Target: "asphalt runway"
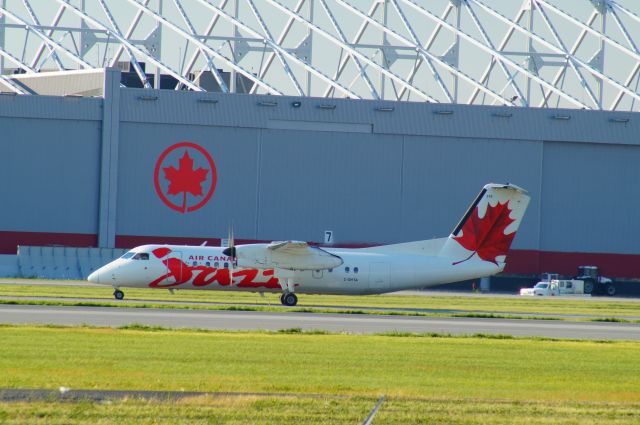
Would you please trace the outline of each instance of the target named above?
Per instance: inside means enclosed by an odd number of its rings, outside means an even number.
[[[576,322],[552,320],[523,320],[468,318],[445,318],[401,316],[334,314],[218,311],[134,308],[87,307],[79,306],[0,305],[0,323],[112,326],[121,326],[133,323],[174,328],[189,328],[235,330],[276,330],[292,328],[368,334],[390,332],[441,333],[458,335],[483,334],[503,334],[507,335],[599,340],[640,340],[640,324],[597,322]]]

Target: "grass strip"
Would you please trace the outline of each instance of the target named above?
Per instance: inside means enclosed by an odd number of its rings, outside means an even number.
[[[294,313],[345,314],[360,314],[394,316],[433,317],[485,318],[500,319],[531,320],[546,320],[587,321],[616,321],[632,323],[640,323],[640,320],[633,321],[621,319],[613,320],[606,318],[600,320],[589,318],[580,318],[507,314],[481,313],[430,313],[394,311],[343,309],[336,308],[284,307],[250,306],[220,305],[182,304],[144,303],[109,302],[81,301],[24,300],[16,299],[7,300],[0,299],[0,305],[28,305],[61,306],[105,307],[124,308],[153,308],[157,309],[164,308],[191,310],[271,312]]]
[[[300,295],[300,307],[327,307],[336,306],[355,310],[371,308],[383,308],[424,310],[435,313],[451,313],[468,312],[493,314],[526,314],[577,315],[611,317],[632,320],[637,320],[640,315],[640,299],[612,300],[605,297],[582,298],[578,299],[551,297],[505,297],[479,294],[471,296],[412,296],[400,295],[343,296],[321,295]],[[198,302],[258,306],[279,306],[279,294],[265,293],[264,298],[257,294],[248,292],[179,290],[173,296],[167,291],[145,288],[127,288],[125,291],[127,300],[140,300]],[[108,287],[86,287],[71,283],[65,286],[0,284],[0,295],[9,296],[41,296],[83,298],[112,298],[112,289]]]
[[[358,335],[304,332],[296,328],[279,332],[233,332],[151,329],[137,325],[122,329],[106,328],[10,326],[0,327],[0,387],[57,389],[62,386],[74,389],[153,390],[303,393],[372,396],[451,397],[460,398],[530,400],[532,394],[545,399],[583,401],[640,402],[637,366],[640,362],[640,342],[613,342],[573,341],[479,335],[464,337],[431,334],[413,335],[404,334]]]
[[[190,328],[176,328],[163,326],[149,325],[135,322],[115,327],[108,327],[85,324],[77,325],[43,324],[22,324],[0,323],[0,328],[13,328],[17,327],[30,328],[73,329],[106,329],[135,330],[149,332],[188,332],[197,333],[224,334],[228,333],[232,334],[247,333],[248,331],[244,330],[222,329]],[[456,334],[440,332],[421,332],[389,331],[367,334],[375,336],[414,338],[469,338],[492,339],[514,339],[548,341],[568,341],[581,342],[585,339],[578,339],[532,336],[516,336],[508,334],[479,333],[467,334]],[[320,329],[305,329],[297,327],[274,330],[262,329],[253,330],[249,332],[258,334],[321,335],[350,335],[357,336],[363,334],[344,331],[337,332]],[[589,340],[598,343],[612,343],[620,340]]]
[[[0,402],[0,424],[150,423],[231,424],[252,423],[360,423],[383,393],[386,397],[374,423],[438,423],[557,424],[636,423],[640,413],[639,374],[640,342],[555,340],[479,334],[462,337],[443,334],[390,333],[377,335],[353,335],[308,331],[297,328],[260,332],[188,330],[167,329],[133,324],[119,329],[109,328],[4,325],[0,327],[0,388],[14,388],[136,390],[320,394],[320,398],[295,397],[284,399],[266,396],[228,397],[196,397],[166,402],[136,398],[103,402]]]
[[[0,403],[0,422],[9,425],[21,425],[27,423],[36,425],[79,424],[91,423],[97,425],[120,423],[155,424],[227,424],[272,423],[290,425],[303,423],[324,424],[348,424],[361,423],[377,400],[372,397],[326,398],[322,399],[261,397],[202,397],[182,399],[168,403],[163,401],[134,399],[104,403],[84,402],[73,403],[55,402],[15,403]],[[587,425],[612,424],[636,424],[640,411],[640,405],[623,403],[600,403],[539,401],[517,402],[500,400],[438,399],[419,400],[395,397],[386,399],[375,418],[374,424],[533,424],[552,425],[573,423]]]
[[[153,308],[158,309],[165,308],[189,310],[230,311],[277,312],[288,313],[348,314],[362,314],[392,316],[435,317],[479,318],[496,319],[531,320],[555,320],[579,322],[586,322],[590,321],[603,322],[640,323],[640,320],[631,320],[616,318],[564,317],[486,313],[435,313],[375,310],[366,310],[312,307],[288,307],[266,306],[247,306],[212,304],[213,305],[191,304],[139,303],[130,303],[118,301],[110,302],[83,301],[12,299],[0,299],[0,305],[28,305],[61,306],[103,307],[126,308]]]

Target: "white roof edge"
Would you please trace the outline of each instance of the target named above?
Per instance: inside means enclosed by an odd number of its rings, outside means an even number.
[[[55,71],[43,71],[36,73],[32,73],[16,74],[6,75],[6,77],[13,79],[42,78],[47,77],[64,76],[82,74],[95,74],[104,73],[107,68],[92,68],[90,69],[71,70]]]
[[[508,183],[501,184],[497,183],[489,183],[484,186],[485,189],[496,188],[506,188],[515,190],[522,193],[527,193],[527,190],[524,189],[514,184]]]

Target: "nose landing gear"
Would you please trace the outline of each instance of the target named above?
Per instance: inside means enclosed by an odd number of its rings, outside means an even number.
[[[124,292],[116,288],[113,294],[115,298],[115,299],[120,300],[124,299]]]

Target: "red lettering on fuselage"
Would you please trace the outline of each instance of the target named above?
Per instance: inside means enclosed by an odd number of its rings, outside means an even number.
[[[171,249],[170,249],[166,247],[159,247],[161,248],[157,248],[151,252],[158,258],[161,258],[166,256],[167,255],[172,252]]]
[[[266,281],[258,281],[259,270],[255,269],[243,269],[233,272],[227,268],[216,268],[203,265],[195,266],[190,266],[186,264],[179,259],[174,257],[163,259],[162,262],[167,268],[167,273],[150,282],[148,286],[154,288],[171,288],[191,282],[194,287],[204,287],[216,283],[221,286],[229,286],[238,281],[236,286],[240,288],[260,288],[281,289],[273,270],[264,270],[261,275],[265,277],[271,277]],[[195,258],[203,259],[205,256],[189,256],[189,260],[196,261]],[[228,260],[229,257],[224,257],[212,256],[216,260]]]
[[[148,286],[159,288],[167,288],[177,286],[190,280],[193,276],[192,267],[190,267],[184,263],[180,259],[173,257],[171,257],[161,261],[168,268],[168,273],[151,282]],[[175,281],[174,283],[168,283],[162,284],[164,281],[169,279],[169,277],[173,277]]]
[[[221,268],[223,269],[218,269],[211,267],[202,266],[198,266],[193,268],[196,270],[200,270],[199,274],[194,278],[193,283],[192,281],[193,286],[206,286],[211,284],[215,282],[222,286],[227,286],[231,284],[231,274],[229,269]]]
[[[258,269],[245,269],[234,273],[234,278],[237,276],[241,276],[244,278],[239,282],[237,283],[237,287],[244,288],[251,288],[262,287],[274,289],[281,289],[277,278],[273,277],[273,270],[264,270],[262,274],[265,276],[272,276],[267,282],[256,282],[255,279],[258,275]]]
[[[231,257],[221,256],[214,256],[210,255],[205,257],[206,256],[200,255],[191,255],[188,257],[188,261],[206,261],[204,260],[211,261],[231,261]]]

